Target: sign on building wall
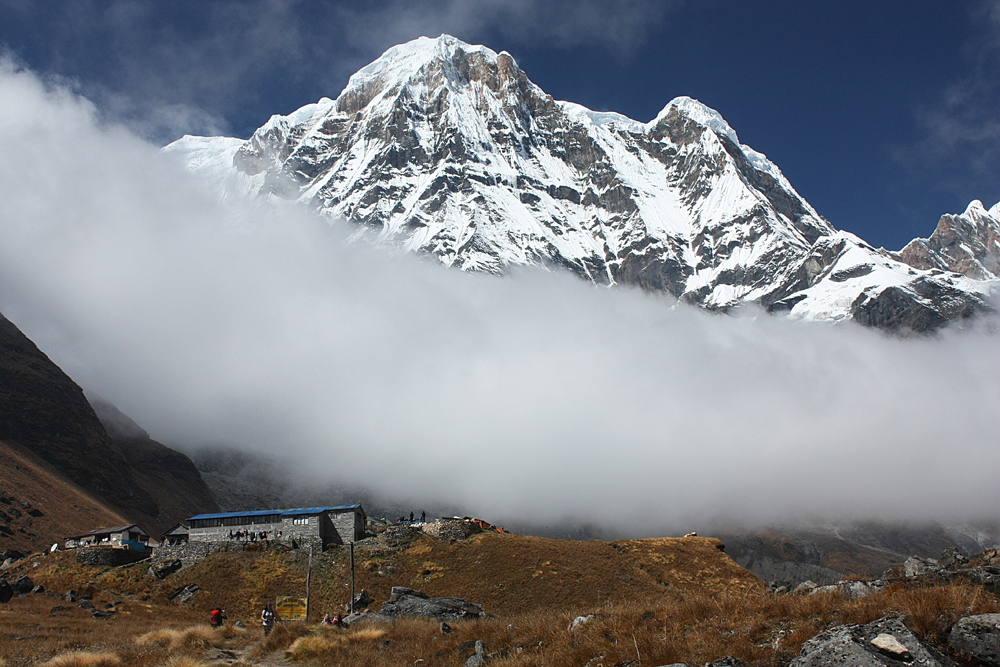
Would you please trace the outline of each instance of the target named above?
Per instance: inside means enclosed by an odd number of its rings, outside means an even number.
[[[281,596],[277,596],[276,601],[276,609],[277,615],[280,620],[306,620],[307,606],[307,597]]]

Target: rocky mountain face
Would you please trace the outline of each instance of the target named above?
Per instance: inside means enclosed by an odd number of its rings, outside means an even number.
[[[445,36],[397,45],[354,75],[336,101],[325,98],[285,116],[274,116],[249,139],[186,137],[166,147],[225,196],[255,196],[304,202],[332,218],[356,224],[359,236],[436,256],[444,264],[464,270],[502,274],[514,265],[560,267],[601,285],[625,284],[668,293],[687,302],[718,311],[750,303],[794,317],[830,320],[853,319],[874,327],[926,331],[985,309],[997,276],[908,264],[911,253],[895,255],[833,228],[795,190],[770,160],[742,143],[720,114],[690,98],[678,97],[648,124],[553,99],[530,81],[511,56]],[[972,256],[991,245],[985,240],[967,245]]]
[[[916,238],[899,251],[899,257],[908,264],[919,269],[931,271],[935,270],[959,273],[978,280],[995,280],[1000,278],[1000,202],[987,211],[979,200],[974,200],[962,215],[942,215],[933,234],[928,238]]]
[[[792,587],[807,580],[820,584],[830,584],[848,577],[879,577],[887,568],[912,557],[933,558],[950,549],[967,556],[997,547],[1000,543],[1000,525],[943,525],[931,523],[872,522],[868,521],[836,524],[790,525],[752,531],[722,530],[714,534],[725,542],[727,553],[738,563],[764,580],[787,584]]]
[[[82,390],[11,322],[0,314],[0,440],[18,456],[26,456],[44,469],[62,477],[111,513],[140,524],[153,534],[189,516],[216,508],[197,470],[187,457],[133,431],[112,430],[117,438],[110,437]],[[48,513],[64,511],[57,498],[49,498]],[[22,498],[18,489],[9,488],[5,492],[37,505],[39,498]],[[61,494],[66,502],[78,503],[73,492],[67,490]],[[81,525],[78,532],[84,532],[101,526]],[[56,488],[51,481],[46,488]]]

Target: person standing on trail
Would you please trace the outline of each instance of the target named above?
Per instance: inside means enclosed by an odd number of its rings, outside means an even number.
[[[224,610],[219,608],[214,608],[210,613],[210,625],[214,628],[218,628],[222,626],[224,621],[227,617]]]
[[[268,602],[262,611],[261,618],[265,636],[266,638],[273,628],[276,620],[276,614],[271,602]]]
[[[426,521],[426,511],[423,511],[422,509],[421,516],[421,523],[425,523]]]

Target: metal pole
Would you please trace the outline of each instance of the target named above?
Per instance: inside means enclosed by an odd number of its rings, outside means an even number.
[[[306,586],[306,616],[305,620],[308,621],[310,605],[311,581],[311,573],[313,558],[313,545],[310,543],[309,559],[308,564]]]
[[[354,548],[354,543],[353,540],[350,544],[350,553],[351,575],[351,589],[350,612],[354,614],[355,586],[355,571]]]

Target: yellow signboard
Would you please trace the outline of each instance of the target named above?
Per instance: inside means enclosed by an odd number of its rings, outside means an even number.
[[[278,619],[283,621],[294,620],[306,620],[307,606],[307,602],[308,598],[304,597],[282,596],[277,596],[276,601],[276,610]]]

